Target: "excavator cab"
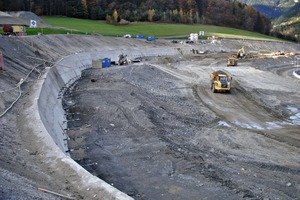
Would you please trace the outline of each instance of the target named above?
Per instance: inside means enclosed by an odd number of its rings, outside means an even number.
[[[245,53],[244,46],[238,50],[237,53],[237,58],[240,59],[244,58],[245,57]]]

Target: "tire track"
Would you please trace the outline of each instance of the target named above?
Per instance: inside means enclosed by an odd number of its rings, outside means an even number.
[[[208,87],[195,86],[196,94],[202,102],[213,111],[221,118],[219,119],[224,119],[232,124],[243,128],[250,129],[261,130],[277,128],[281,128],[283,123],[278,118],[274,116],[263,107],[259,105],[254,101],[246,95],[244,93],[242,88],[235,82],[231,94],[225,94],[221,93],[213,94],[210,91]]]

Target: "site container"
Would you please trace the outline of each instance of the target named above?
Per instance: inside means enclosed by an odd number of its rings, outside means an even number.
[[[104,68],[112,66],[111,65],[111,59],[109,58],[106,58],[102,59],[102,67]]]
[[[25,31],[25,26],[12,26],[13,32],[25,32],[26,30]]]
[[[197,42],[198,40],[198,34],[196,33],[191,33],[189,39],[192,41]]]
[[[95,68],[102,68],[102,61],[100,60],[92,60],[92,67]]]
[[[148,36],[147,39],[148,41],[152,41],[156,40],[155,36]]]
[[[136,35],[136,38],[140,39],[144,39],[146,37],[143,35]]]

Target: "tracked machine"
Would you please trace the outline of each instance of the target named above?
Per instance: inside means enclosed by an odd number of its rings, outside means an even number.
[[[128,59],[126,54],[120,54],[119,57],[119,65],[127,65],[131,63],[131,60]]]

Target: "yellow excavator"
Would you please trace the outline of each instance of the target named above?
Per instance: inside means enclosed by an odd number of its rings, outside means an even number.
[[[245,53],[244,46],[239,49],[238,50],[236,54],[232,54],[231,57],[233,58],[240,59],[244,58],[246,54]]]
[[[238,50],[237,53],[237,58],[240,59],[245,57],[245,53],[244,46]]]

